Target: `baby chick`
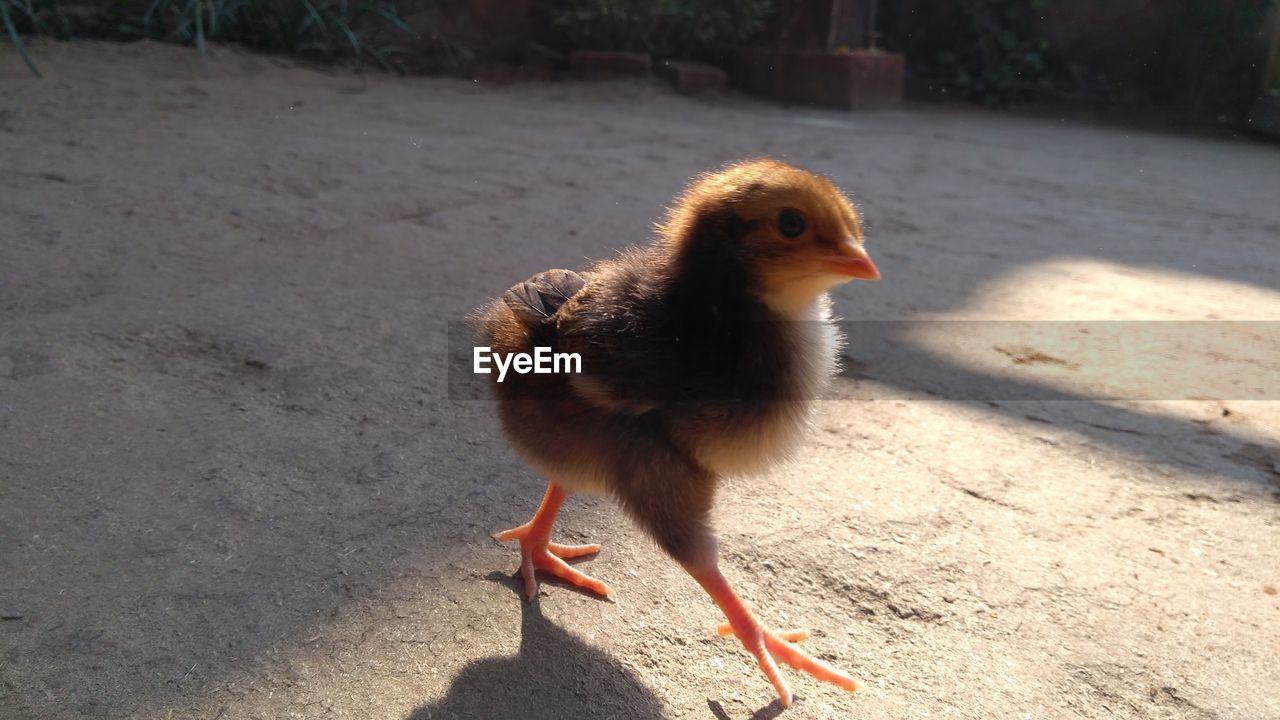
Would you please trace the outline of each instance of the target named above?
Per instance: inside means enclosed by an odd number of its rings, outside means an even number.
[[[865,251],[858,212],[828,180],[782,162],[766,159],[739,163],[699,177],[677,199],[652,243],[580,271],[550,270],[517,285],[477,315],[482,340],[496,353],[532,353],[537,346],[582,356],[580,374],[511,374],[494,386],[504,431],[517,452],[550,482],[540,507],[530,522],[494,536],[521,543],[521,571],[528,598],[536,597],[536,568],[609,598],[612,589],[567,564],[564,560],[598,552],[599,546],[550,543],[551,526],[566,495],[575,492],[607,494],[704,588],[728,618],[719,633],[735,635],[754,656],[785,706],[793,697],[775,659],[851,691],[857,688],[851,677],[797,648],[803,632],[774,632],[762,627],[719,571],[709,515],[720,478],[762,471],[787,457],[804,435],[813,401],[835,371],[839,338],[829,316],[828,289],[852,279],[878,280],[879,272]]]

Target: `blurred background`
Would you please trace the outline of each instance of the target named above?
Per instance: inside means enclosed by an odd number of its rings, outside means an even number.
[[[832,106],[875,107],[902,97],[924,99],[961,98],[986,105],[1047,104],[1122,118],[1276,131],[1275,97],[1280,87],[1274,0],[956,0],[406,0],[98,0],[0,0],[5,30],[37,71],[20,38],[35,32],[60,38],[155,39],[198,45],[218,41],[327,61],[346,57],[398,71],[501,77],[575,72],[580,75],[646,73],[653,67],[690,91],[723,82],[716,74],[669,67],[671,61],[701,61],[726,74],[731,85],[780,100]]]

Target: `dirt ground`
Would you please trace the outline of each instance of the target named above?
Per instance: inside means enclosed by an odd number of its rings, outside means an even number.
[[[716,607],[605,499],[572,498],[559,523],[560,540],[602,542],[601,555],[581,565],[619,592],[616,605],[547,581],[536,604],[520,601],[516,552],[488,536],[529,517],[544,487],[499,437],[492,404],[447,393],[446,329],[487,298],[545,267],[574,267],[638,241],[688,176],[730,160],[765,152],[831,175],[861,203],[884,282],[841,287],[835,304],[848,320],[1280,320],[1280,149],[1250,141],[1186,137],[937,107],[854,114],[772,106],[730,94],[689,100],[651,83],[505,85],[316,72],[276,59],[217,49],[207,72],[193,51],[164,45],[34,44],[45,80],[31,80],[11,46],[0,48],[0,673],[0,718],[31,718],[1085,718],[1280,719],[1280,418],[1275,323],[1247,325],[1225,340],[1180,339],[1149,377],[1189,365],[1238,384],[1215,394],[1092,393],[1121,371],[1061,347],[990,339],[991,323],[896,325],[874,353],[852,324],[846,366],[800,459],[768,477],[736,479],[723,488],[716,515],[726,573],[769,625],[812,628],[811,650],[855,674],[865,687],[851,695],[790,672],[800,702],[784,713],[736,641],[715,638]],[[998,382],[994,392],[945,396],[952,383]]]

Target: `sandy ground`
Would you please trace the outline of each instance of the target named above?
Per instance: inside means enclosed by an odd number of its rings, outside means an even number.
[[[934,109],[852,114],[775,107],[732,95],[686,100],[652,83],[506,85],[319,72],[223,49],[205,73],[193,51],[161,45],[34,44],[46,80],[31,80],[11,47],[0,47],[0,646],[0,718],[28,718],[982,718],[1280,718],[1280,430],[1274,325],[1253,324],[1232,340],[1183,339],[1161,356],[1244,384],[1222,393],[1115,402],[1091,396],[1117,367],[1024,337],[1014,344],[946,322],[893,327],[877,352],[852,332],[847,365],[801,458],[771,476],[731,481],[716,510],[726,572],[770,625],[813,628],[812,651],[852,671],[866,686],[853,696],[791,673],[801,701],[784,714],[735,641],[714,638],[715,606],[604,499],[572,499],[558,527],[561,540],[603,542],[604,552],[582,566],[619,591],[614,605],[547,581],[537,604],[520,601],[514,552],[488,536],[529,517],[544,483],[516,460],[497,433],[492,404],[446,393],[447,324],[534,271],[604,256],[639,240],[688,176],[731,159],[766,152],[832,175],[862,204],[885,282],[840,288],[839,312],[858,320],[1280,320],[1280,152],[1273,146]],[[944,397],[953,379],[999,383],[989,395]]]

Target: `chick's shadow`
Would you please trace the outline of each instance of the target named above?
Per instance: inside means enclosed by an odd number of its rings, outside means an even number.
[[[613,658],[570,634],[544,617],[537,602],[527,603],[521,598],[521,639],[517,655],[483,658],[468,664],[457,676],[444,697],[415,709],[405,720],[522,718],[529,720],[561,720],[565,718],[663,718],[662,703],[642,682]],[[521,586],[508,575],[495,571],[488,579],[510,587],[519,598],[522,594]]]
[[[772,703],[758,710],[750,716],[749,720],[773,720],[781,715],[785,710],[780,701],[774,700]],[[713,700],[708,700],[707,703],[713,717],[717,720],[731,720],[731,716],[726,712],[723,706],[720,702]],[[796,696],[797,701],[802,698]]]

